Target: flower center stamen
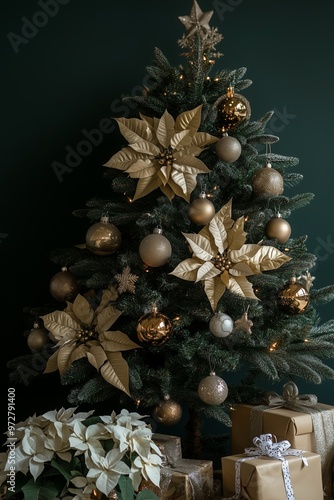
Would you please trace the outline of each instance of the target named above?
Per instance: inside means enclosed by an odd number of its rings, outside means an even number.
[[[96,331],[95,330],[87,329],[81,329],[76,332],[76,337],[81,343],[85,343],[89,341],[90,340],[94,340],[98,338],[98,335]]]
[[[222,253],[224,254],[217,253],[211,260],[211,261],[217,269],[218,269],[222,272],[227,271],[231,268],[232,264],[232,261],[228,258],[227,253],[227,252]]]
[[[173,154],[173,149],[169,146],[169,147],[164,149],[156,158],[161,166],[172,166],[174,161],[176,160],[176,159]]]

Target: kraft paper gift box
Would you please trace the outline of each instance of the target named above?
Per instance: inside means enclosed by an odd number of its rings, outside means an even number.
[[[237,404],[231,412],[231,450],[232,454],[239,454],[244,452],[245,448],[251,445],[253,436],[251,430],[253,418],[261,418],[261,433],[271,433],[275,435],[278,442],[285,439],[290,442],[292,448],[301,449],[315,453],[320,451],[316,444],[316,440],[315,433],[318,429],[314,429],[312,418],[310,414],[285,408],[272,408],[257,412],[257,407],[253,405]],[[324,464],[325,455],[328,457],[333,456],[334,446],[334,441],[328,444],[332,449],[322,449],[322,463],[324,490],[327,495],[332,495],[332,481],[328,469],[328,463]],[[334,421],[334,407],[329,405],[317,403],[316,407],[320,410],[330,410]]]
[[[161,457],[163,465],[167,465],[168,464],[173,465],[177,461],[182,458],[181,439],[180,437],[176,436],[154,433],[152,437],[154,442],[158,447],[162,454],[162,457]]]
[[[164,500],[213,500],[213,462],[205,460],[180,459],[175,463],[173,467],[165,466],[161,471],[163,489],[158,494],[159,499]]]
[[[240,498],[250,500],[283,500],[287,498],[282,471],[282,461],[278,459],[265,456],[266,457],[256,457],[241,463],[240,472],[240,481],[241,493]],[[290,472],[290,478],[294,494],[295,500],[323,500],[320,455],[304,451],[303,456],[308,460],[308,466],[305,466],[301,458],[293,455],[286,456]],[[245,454],[239,454],[222,458],[223,486],[223,492],[224,498],[231,498],[235,493],[235,469],[237,461],[241,458],[249,456]]]

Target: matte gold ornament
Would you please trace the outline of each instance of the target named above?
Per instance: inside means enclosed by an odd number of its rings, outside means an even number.
[[[86,234],[86,247],[92,252],[97,255],[104,256],[110,255],[114,253],[119,247],[121,243],[121,234],[119,230],[115,225],[110,223],[108,216],[102,216],[99,222],[92,225],[88,230]]]
[[[231,317],[224,313],[215,313],[211,319],[209,323],[209,328],[211,333],[215,336],[219,338],[227,337],[233,331],[234,323]]]
[[[219,159],[226,162],[231,163],[235,162],[241,156],[242,148],[240,143],[235,137],[231,137],[226,132],[221,139],[216,143],[216,153]]]
[[[153,414],[153,418],[157,421],[163,424],[168,426],[177,424],[180,420],[182,416],[182,408],[180,404],[175,401],[171,399],[169,395],[165,395],[164,400],[158,403],[154,410]]]
[[[226,382],[221,378],[216,375],[214,371],[211,371],[209,376],[204,378],[200,383],[198,387],[198,394],[201,400],[207,404],[212,405],[218,405],[222,403],[227,398],[228,394],[228,388]]]
[[[104,166],[121,170],[132,178],[139,179],[133,201],[145,196],[154,190],[158,188],[171,200],[175,195],[183,198],[189,202],[190,196],[196,185],[196,175],[210,172],[204,162],[197,158],[206,146],[215,142],[219,139],[205,132],[197,132],[201,124],[202,105],[191,110],[180,113],[175,119],[166,109],[160,119],[145,116],[140,114],[141,119],[135,118],[116,118],[121,133],[130,144],[114,155]]]
[[[277,170],[273,168],[270,162],[267,162],[265,166],[261,168],[255,173],[253,177],[252,182],[253,191],[255,195],[263,197],[267,197],[278,196],[282,194],[284,189],[284,183],[283,178]]]
[[[233,86],[229,86],[226,94],[218,99],[214,105],[217,110],[217,118],[218,124],[222,130],[227,130],[232,129],[235,125],[244,121],[250,118],[251,113],[251,109],[249,101],[243,96],[239,94],[235,93]]]
[[[268,221],[265,227],[265,233],[267,238],[272,239],[277,239],[278,243],[283,244],[287,242],[291,235],[291,227],[289,223],[284,219],[282,217],[280,213],[277,213],[273,218]]]
[[[53,298],[57,301],[63,303],[67,301],[72,302],[79,293],[79,288],[76,277],[74,276],[72,272],[67,269],[67,267],[62,267],[61,271],[54,275],[50,281],[49,286],[49,290]]]
[[[144,315],[138,320],[137,327],[137,337],[141,342],[150,344],[153,346],[160,346],[169,340],[173,332],[173,326],[172,322],[168,317],[163,314],[158,312],[158,309],[156,305],[153,305],[150,313]]]
[[[143,262],[147,265],[151,267],[160,267],[164,265],[168,262],[170,258],[172,253],[172,249],[171,245],[169,241],[163,234],[161,226],[157,226],[153,231],[153,233],[146,236],[141,242],[139,246],[139,254]]]
[[[212,202],[208,200],[204,191],[202,191],[197,199],[193,200],[189,207],[188,214],[191,221],[198,225],[204,225],[210,222],[213,217],[214,217],[215,213],[215,208]]]
[[[28,335],[27,340],[27,344],[29,348],[32,352],[38,352],[42,351],[44,347],[50,343],[50,340],[49,333],[45,328],[41,327],[39,327],[38,323],[34,323],[34,327],[33,328]]]
[[[297,315],[303,313],[307,307],[310,299],[309,292],[306,287],[302,284],[297,282],[297,277],[292,277],[287,285],[280,291],[277,299],[277,303],[280,309],[285,313],[291,315]]]
[[[232,293],[245,297],[258,300],[247,277],[252,275],[259,274],[265,271],[275,269],[292,259],[274,247],[256,244],[246,244],[247,234],[244,230],[245,217],[241,217],[235,221],[232,218],[232,200],[222,207],[208,224],[202,228],[198,234],[188,233],[183,233],[193,253],[192,257],[180,262],[170,274],[185,280],[197,282],[201,281],[214,313],[220,299],[227,289]]]

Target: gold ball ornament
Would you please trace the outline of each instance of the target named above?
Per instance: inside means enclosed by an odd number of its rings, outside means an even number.
[[[201,400],[206,403],[210,405],[218,405],[222,403],[226,399],[228,395],[228,388],[226,382],[221,378],[216,375],[214,371],[212,371],[209,376],[204,378],[200,383],[198,387],[198,394]]]
[[[250,118],[251,113],[251,109],[249,101],[243,96],[234,92],[234,86],[228,87],[226,95],[219,98],[214,105],[217,110],[217,119],[219,126],[223,129],[227,130],[232,128],[237,124],[245,120]]]
[[[252,181],[252,186],[254,194],[258,196],[265,197],[278,196],[282,194],[284,189],[284,183],[283,178],[279,172],[275,169],[271,167],[273,166],[268,162],[265,166],[259,169],[254,175]]]
[[[110,223],[108,216],[102,216],[99,222],[92,225],[88,230],[86,234],[86,248],[96,255],[105,256],[113,254],[120,246],[121,242],[121,234],[119,230],[115,225]]]
[[[298,283],[296,277],[292,277],[289,282],[279,293],[277,300],[278,307],[285,313],[291,315],[297,315],[303,313],[307,307],[310,299],[308,290],[300,283]]]
[[[180,420],[182,416],[182,408],[180,404],[175,401],[171,399],[169,395],[164,396],[164,400],[158,403],[153,412],[153,417],[156,421],[168,426],[177,424]]]
[[[230,316],[224,313],[215,313],[211,319],[209,323],[209,328],[211,333],[215,336],[219,338],[227,337],[233,331],[234,327],[234,322]]]
[[[160,267],[166,264],[169,260],[171,256],[172,252],[172,248],[170,242],[163,234],[162,227],[158,226],[153,230],[153,233],[146,236],[141,242],[139,246],[139,254],[142,260],[147,266],[152,267]]]
[[[207,224],[211,221],[215,214],[215,208],[212,202],[208,200],[204,191],[202,191],[199,196],[199,198],[197,198],[190,204],[188,212],[189,217],[191,221],[198,225],[203,225]]]
[[[169,340],[172,335],[173,331],[173,325],[171,320],[166,316],[158,311],[157,307],[153,305],[150,313],[144,315],[138,320],[136,329],[138,338],[141,342],[150,344],[153,346],[160,346]]]
[[[49,289],[50,293],[55,300],[64,304],[66,301],[73,302],[79,292],[79,287],[76,279],[74,275],[66,268],[68,267],[63,267],[60,272],[56,273],[52,278],[49,284]]]
[[[235,162],[241,156],[242,148],[240,142],[234,137],[229,136],[225,133],[221,139],[216,142],[216,153],[219,159],[226,162],[231,163]]]
[[[45,328],[41,327],[39,327],[38,323],[35,323],[33,328],[29,333],[27,339],[27,344],[29,348],[32,352],[39,352],[43,350],[44,346],[45,346],[50,343],[49,333]]]
[[[280,213],[277,213],[273,218],[268,221],[265,227],[265,233],[267,238],[272,239],[277,239],[279,244],[283,244],[288,241],[291,235],[291,227],[289,223],[284,219],[282,217]]]

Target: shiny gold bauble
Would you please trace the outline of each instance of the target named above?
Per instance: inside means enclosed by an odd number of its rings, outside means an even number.
[[[241,155],[242,149],[240,142],[236,138],[229,136],[226,133],[221,139],[216,142],[216,153],[219,159],[226,162],[231,163],[235,162]]]
[[[158,227],[154,229],[153,233],[146,236],[141,242],[139,246],[139,254],[142,260],[147,266],[154,267],[159,267],[164,265],[168,262],[170,258],[172,253],[172,249],[171,245],[169,241],[162,233],[162,229]]]
[[[228,393],[228,388],[226,382],[221,378],[216,375],[215,372],[211,372],[209,376],[204,378],[200,383],[198,387],[198,394],[201,400],[206,403],[210,405],[218,405],[222,403],[227,397]]]
[[[119,498],[117,493],[114,489],[109,492],[108,496],[106,496],[100,491],[96,488],[94,488],[91,493],[90,495],[90,499],[93,500],[102,500],[106,499],[113,500],[118,500]]]
[[[305,311],[309,303],[310,298],[309,293],[305,287],[300,283],[299,284],[294,276],[285,287],[284,289],[280,291],[277,299],[277,303],[280,309],[285,313],[291,315],[296,315],[300,314]]]
[[[252,185],[254,194],[258,196],[265,197],[278,196],[282,194],[284,189],[284,183],[283,178],[279,172],[276,169],[272,168],[271,164],[267,163],[264,167],[260,168],[254,175],[252,181]]]
[[[153,418],[157,421],[165,425],[173,425],[177,424],[180,420],[182,416],[182,408],[179,403],[171,399],[169,395],[166,395],[163,401],[159,402],[155,408],[153,414]]]
[[[283,244],[289,240],[291,233],[291,226],[286,220],[282,218],[280,214],[276,214],[276,216],[269,220],[266,225],[265,230],[266,237],[270,239],[277,239],[279,244]]]
[[[214,106],[217,110],[217,119],[219,126],[223,129],[230,129],[237,124],[245,120],[250,118],[251,113],[251,109],[249,101],[243,96],[234,92],[234,89],[231,85],[228,89],[226,94],[217,100]]]
[[[201,193],[199,198],[195,199],[189,206],[188,214],[191,221],[198,225],[203,225],[207,224],[211,221],[215,214],[215,208],[212,202],[206,198],[206,196]]]
[[[73,302],[75,298],[79,292],[79,287],[76,279],[74,275],[64,266],[61,271],[54,275],[51,280],[49,285],[49,289],[52,296],[57,302],[65,303],[66,301]]]
[[[152,306],[151,312],[142,316],[138,321],[137,326],[137,337],[141,342],[150,344],[153,346],[160,346],[169,340],[173,332],[173,325],[171,320],[166,316],[161,313],[159,313],[156,306]]]
[[[38,324],[35,324],[33,329],[32,329],[28,335],[27,340],[27,344],[29,348],[32,352],[39,352],[43,350],[44,346],[45,346],[50,343],[49,333],[46,329],[41,327],[40,328]]]
[[[119,230],[115,225],[110,223],[108,216],[103,216],[100,221],[92,225],[88,230],[86,234],[86,247],[92,252],[97,255],[104,256],[110,255],[114,253],[120,246],[121,242],[121,234]]]

